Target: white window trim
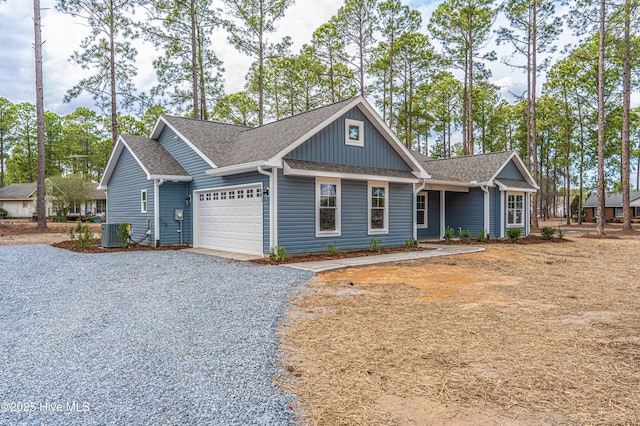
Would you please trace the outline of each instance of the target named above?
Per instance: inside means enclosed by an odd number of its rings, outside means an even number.
[[[521,228],[525,226],[525,220],[526,204],[525,193],[517,192],[507,192],[506,195],[506,224],[507,228]],[[508,213],[509,209],[509,195],[516,196],[522,196],[522,216],[521,214],[522,222],[520,223],[509,223],[509,217]]]
[[[141,201],[141,213],[147,213],[148,203],[148,194],[146,189],[142,189],[144,190],[141,190],[140,203]]]
[[[427,229],[428,227],[428,193],[424,192],[421,192],[416,195],[419,196],[423,196],[425,200],[424,207],[424,219],[425,223],[423,224],[419,224],[416,222],[416,225],[418,229]],[[417,211],[418,213],[417,204],[417,198],[416,201],[416,220],[417,222]]]
[[[345,119],[345,145],[361,147],[364,147],[364,124],[362,121],[349,119]],[[349,138],[349,126],[355,126],[359,127],[359,140],[353,140]]]
[[[328,237],[337,237],[341,236],[341,180],[336,178],[327,178],[317,177],[316,179],[315,215],[315,222],[316,236],[317,238]],[[329,184],[336,185],[336,229],[329,231],[320,231],[320,206],[321,196],[320,185],[322,184]]]
[[[389,224],[388,220],[389,214],[389,187],[388,182],[376,181],[369,181],[367,186],[368,220],[368,235],[372,235],[389,234]],[[383,187],[385,190],[385,196],[384,219],[384,228],[380,229],[372,229],[371,226],[372,199],[371,195],[371,191],[372,187]]]
[[[624,216],[624,214],[623,207],[614,207],[614,218],[623,218]]]

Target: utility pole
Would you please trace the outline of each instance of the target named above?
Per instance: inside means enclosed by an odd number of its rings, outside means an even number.
[[[42,57],[41,21],[40,12],[40,0],[34,0],[34,28],[35,40],[34,44],[35,52],[36,101],[37,135],[37,149],[38,153],[37,178],[37,200],[36,207],[38,228],[46,228],[45,195],[45,155],[44,130],[43,82]]]

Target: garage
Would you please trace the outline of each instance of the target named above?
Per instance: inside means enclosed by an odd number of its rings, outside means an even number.
[[[263,256],[263,208],[261,184],[211,189],[195,192],[194,247],[197,247]]]

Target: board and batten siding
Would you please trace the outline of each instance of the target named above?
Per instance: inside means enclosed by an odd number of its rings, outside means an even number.
[[[153,181],[148,181],[145,173],[128,150],[123,149],[118,162],[108,183],[107,194],[107,215],[109,223],[129,223],[132,227],[132,238],[135,242],[143,238],[148,228],[153,233],[146,242],[154,242],[153,210],[154,206],[154,188]],[[147,189],[147,213],[141,213],[141,193],[143,189]]]
[[[286,155],[286,158],[336,164],[342,164],[354,166],[382,168],[398,170],[411,170],[411,168],[389,144],[383,136],[356,106],[298,147]],[[345,119],[360,120],[364,125],[364,147],[345,145]]]
[[[158,138],[159,143],[172,155],[193,178],[191,182],[187,184],[187,190],[193,199],[196,191],[248,184],[261,184],[264,191],[269,185],[269,178],[257,171],[228,176],[206,176],[206,171],[212,167],[194,151],[179,137],[166,125]],[[193,201],[189,206],[185,206],[186,193],[178,191],[182,198],[176,195],[171,195],[170,199],[175,200],[176,205],[165,205],[165,199],[161,198],[162,207],[169,209],[171,213],[170,221],[173,221],[173,209],[183,208],[185,213],[184,227],[189,228],[184,235],[184,243],[193,244],[193,226],[194,222]],[[270,210],[268,197],[263,197],[263,242],[264,254],[270,251],[269,243]]]
[[[457,236],[459,229],[471,231],[473,236],[477,236],[479,228],[484,228],[484,192],[479,188],[470,188],[469,192],[446,192],[445,197],[445,227],[453,227]]]
[[[389,183],[388,207],[389,211],[389,233],[381,235],[368,235],[368,185],[366,181],[341,179],[341,236],[316,237],[316,212],[315,177],[306,177],[284,176],[280,175],[278,196],[278,244],[286,249],[287,253],[317,252],[327,250],[326,244],[333,244],[338,250],[346,249],[369,248],[371,237],[381,241],[383,246],[404,245],[406,240],[410,239],[413,231],[412,224],[412,184]]]
[[[521,173],[516,165],[512,159],[504,166],[502,170],[498,173],[497,178],[511,179],[520,180],[525,180],[524,176]]]

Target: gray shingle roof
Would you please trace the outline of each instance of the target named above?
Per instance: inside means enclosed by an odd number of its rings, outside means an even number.
[[[622,193],[607,193],[605,196],[605,203],[606,207],[622,207]],[[594,191],[589,197],[583,204],[583,207],[591,208],[592,207],[597,207],[597,195]],[[633,201],[638,198],[640,198],[640,191],[630,191],[630,200]]]
[[[269,159],[337,112],[355,98],[351,98],[342,102],[319,108],[255,128],[204,121],[165,115],[164,119],[194,145],[218,167],[230,166]]]
[[[415,175],[410,171],[356,166],[337,164],[316,162],[292,159],[286,159],[285,162],[291,167],[295,169],[341,173],[382,176],[404,178],[413,179],[417,179]]]
[[[29,197],[37,190],[37,185],[34,183],[29,183],[25,184],[11,184],[0,189],[0,200],[27,200],[34,197]]]
[[[504,152],[479,154],[470,156],[465,156],[442,159],[431,159],[423,160],[427,157],[422,154],[412,152],[416,158],[420,160],[427,172],[431,175],[432,179],[439,180],[457,182],[468,182],[475,181],[479,183],[488,182],[512,155],[514,151],[506,151]]]
[[[134,154],[142,163],[145,168],[150,175],[167,176],[189,176],[185,169],[177,161],[161,144],[154,140],[144,137],[123,135],[122,138]]]

